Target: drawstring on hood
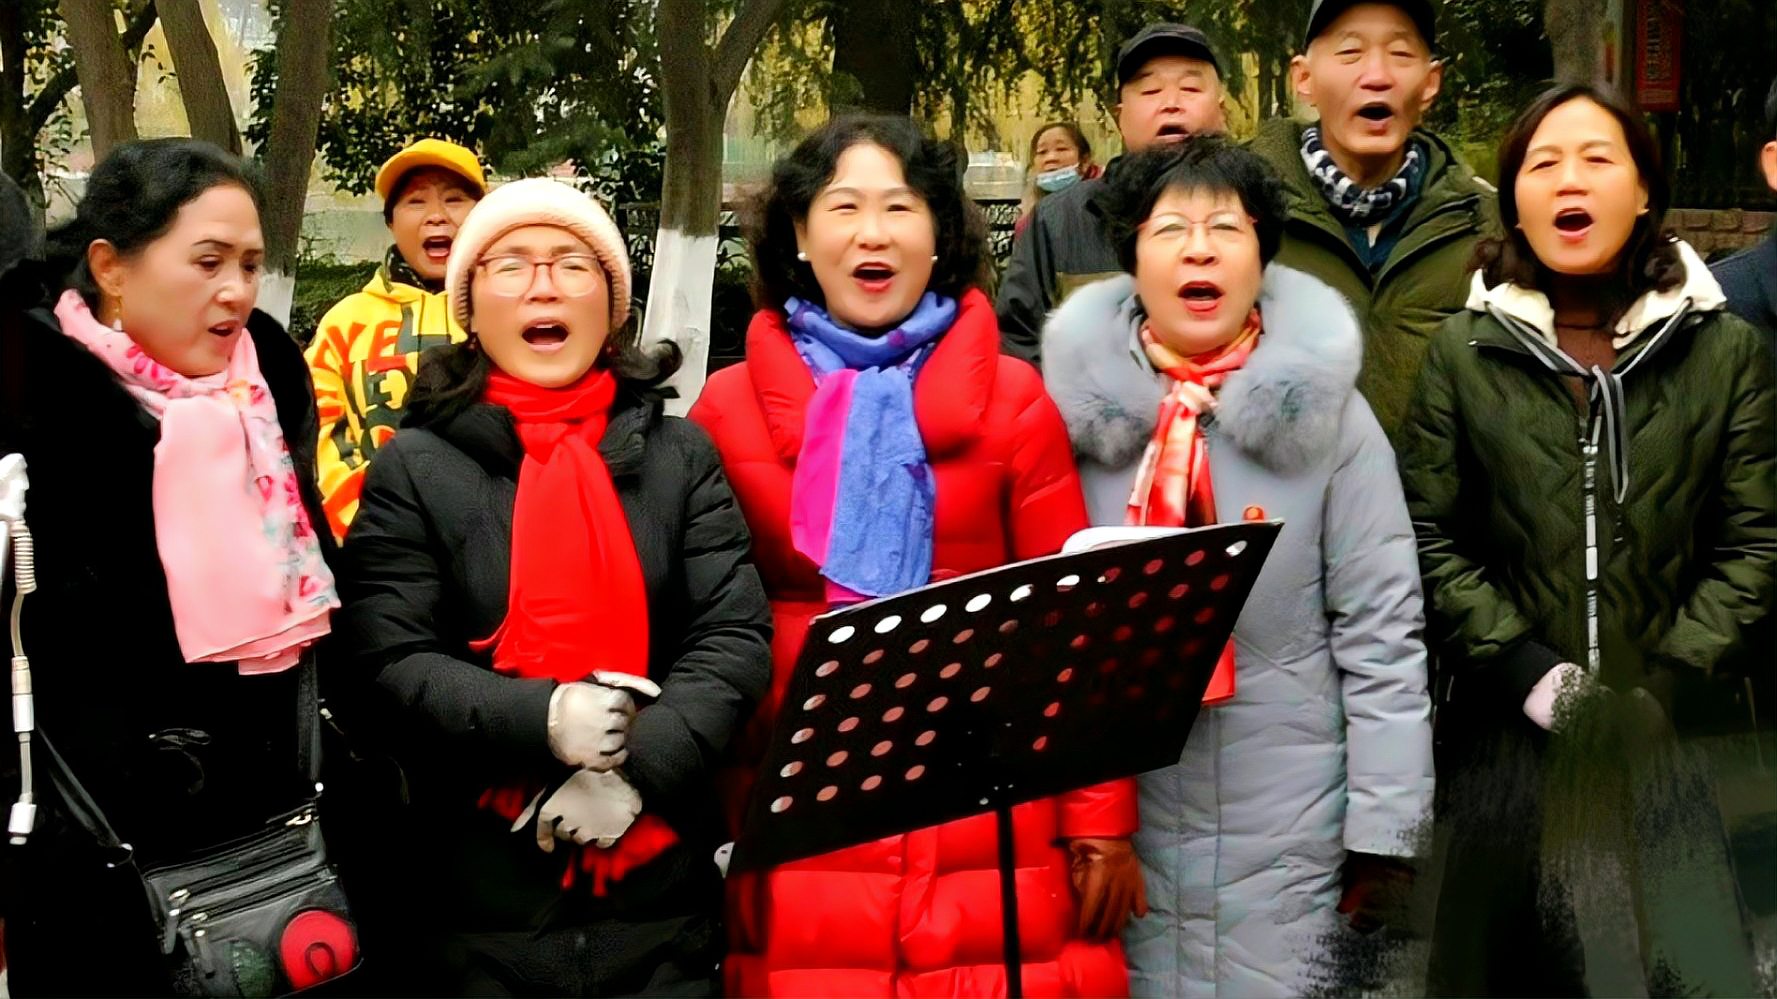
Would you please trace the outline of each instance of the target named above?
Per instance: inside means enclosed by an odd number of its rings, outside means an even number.
[[[1719,310],[1725,305],[1725,296],[1705,263],[1687,243],[1675,241],[1686,272],[1683,281],[1667,291],[1652,290],[1638,298],[1614,325],[1613,344],[1619,352],[1639,343],[1641,348],[1608,371],[1599,366],[1584,367],[1559,348],[1555,330],[1555,312],[1546,294],[1508,282],[1488,288],[1480,271],[1473,273],[1467,309],[1493,316],[1524,350],[1555,374],[1581,377],[1587,383],[1589,400],[1602,411],[1602,425],[1593,429],[1595,444],[1601,428],[1612,477],[1613,497],[1620,506],[1626,497],[1630,477],[1623,379],[1667,344],[1691,316]]]

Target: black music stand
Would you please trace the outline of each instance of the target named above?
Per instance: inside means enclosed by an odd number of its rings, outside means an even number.
[[[1218,658],[1282,524],[1274,521],[1227,524],[1004,566],[821,615],[810,627],[753,793],[732,862],[738,868],[766,867],[990,811],[997,814],[1004,950],[1010,996],[1022,996],[1011,815],[1012,806],[1177,763]]]

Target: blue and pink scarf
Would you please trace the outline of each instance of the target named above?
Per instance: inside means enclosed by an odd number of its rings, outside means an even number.
[[[791,535],[794,547],[817,564],[828,583],[829,602],[846,603],[898,593],[927,584],[932,570],[935,485],[914,412],[913,387],[919,370],[940,336],[950,328],[958,312],[956,301],[928,292],[900,326],[879,336],[867,336],[838,326],[821,306],[793,298],[784,305],[792,340],[817,383],[806,411],[804,437],[792,483]]]

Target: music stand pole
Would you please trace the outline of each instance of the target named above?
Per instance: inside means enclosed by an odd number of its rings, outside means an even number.
[[[998,799],[995,810],[998,842],[998,854],[1004,959],[1009,999],[1023,999],[1022,967],[1018,920],[1018,908],[1016,887],[1015,846],[1012,805],[1002,797]]]

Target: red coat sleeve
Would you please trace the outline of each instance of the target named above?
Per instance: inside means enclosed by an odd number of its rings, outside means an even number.
[[[1028,376],[1030,397],[1015,420],[1012,465],[1014,479],[1010,493],[1010,540],[1014,558],[1021,560],[1057,553],[1069,536],[1089,525],[1080,482],[1062,417],[1030,366],[1018,361],[1001,362],[1018,369],[1013,376],[1021,389]],[[1063,838],[1127,838],[1138,826],[1137,792],[1133,779],[1121,779],[1063,794],[1058,797],[1060,834]]]
[[[1013,480],[1009,495],[1010,549],[1015,560],[1023,560],[1055,554],[1072,534],[1089,526],[1085,501],[1062,416],[1044,390],[1034,370],[1023,362],[1004,358],[1002,375],[1027,399],[1013,423],[1011,464]]]

